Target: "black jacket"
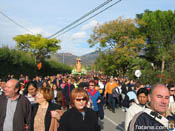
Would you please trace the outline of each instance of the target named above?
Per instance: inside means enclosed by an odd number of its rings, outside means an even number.
[[[31,105],[28,99],[25,97],[21,95],[20,95],[18,99],[17,106],[16,104],[16,109],[14,113],[13,120],[13,131],[24,131],[25,124],[30,125],[31,111]],[[3,127],[6,115],[7,105],[7,101],[8,101],[6,96],[4,95],[0,95],[0,131],[3,131]]]
[[[45,125],[45,131],[49,131],[51,120],[51,112],[50,111],[56,110],[61,108],[57,105],[53,103],[49,103],[49,105],[45,115],[45,123],[44,121]],[[36,114],[38,110],[39,104],[33,104],[32,107],[31,120],[31,124],[30,128],[31,126],[31,131],[34,131],[34,119]]]
[[[138,115],[137,117],[136,114],[130,123],[128,129],[128,131],[168,131],[168,129],[167,129],[159,122],[149,115],[146,113],[144,112],[139,115],[138,116],[139,112],[137,115]],[[158,128],[160,129],[155,129]]]
[[[63,93],[66,99],[66,101],[70,101],[70,96],[69,95],[70,95],[72,90],[75,88],[73,84],[70,84],[70,92],[69,92],[69,87],[68,84],[65,85],[64,89],[63,89]],[[70,93],[70,94],[69,93]]]
[[[64,113],[60,120],[59,125],[60,123],[58,131],[100,131],[100,126],[98,125],[98,121],[96,113],[91,109],[89,108],[85,108],[85,116],[83,119],[83,115],[74,107],[70,109]]]
[[[100,96],[97,100],[97,102],[100,98],[101,102],[96,104],[98,105],[98,116],[100,119],[104,119],[104,111],[103,107],[104,103],[104,99],[101,97]]]

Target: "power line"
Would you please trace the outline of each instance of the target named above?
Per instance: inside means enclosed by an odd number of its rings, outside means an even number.
[[[118,0],[118,1],[112,4],[99,12],[92,16],[86,19],[80,23],[70,28],[57,36],[58,37],[73,29],[87,21],[91,19],[101,13],[115,5],[121,1],[123,0]]]
[[[88,16],[93,13],[107,4],[113,0],[108,0],[106,1],[100,5],[95,8],[84,15],[82,16],[78,19],[74,21],[70,24],[66,26],[60,30],[48,37],[49,38],[51,38],[60,33],[71,26],[75,24],[84,18]]]
[[[6,15],[1,11],[0,10],[0,14],[7,18],[9,20],[13,23],[15,24],[24,30],[31,33],[31,34],[35,34],[34,33],[25,27],[15,21]]]

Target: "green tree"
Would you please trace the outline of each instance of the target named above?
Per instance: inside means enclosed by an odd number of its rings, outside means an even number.
[[[8,74],[12,74],[16,76],[18,78],[21,73],[25,75],[33,76],[35,74],[35,70],[36,66],[35,68],[34,58],[30,55],[32,54],[26,53],[23,51],[19,51],[14,49],[10,49],[7,47],[2,47],[4,48],[0,48],[0,63],[3,63],[1,64],[0,65],[0,71],[1,69],[0,76],[1,78],[6,77],[7,77]]]
[[[101,52],[95,63],[95,69],[98,71],[103,71],[103,73],[105,73],[107,75],[112,75],[117,73],[117,69],[116,71],[117,67],[116,67],[117,65],[115,64],[115,60],[113,59],[114,55],[114,53],[109,51],[105,53]]]
[[[144,36],[140,35],[139,31],[137,28],[135,21],[130,19],[122,19],[121,17],[113,21],[108,22],[102,25],[95,27],[93,33],[88,41],[90,45],[90,47],[92,47],[98,44],[99,44],[99,48],[102,50],[108,49],[112,52],[107,54],[109,55],[105,57],[109,58],[110,54],[113,60],[111,63],[108,59],[104,59],[102,60],[105,65],[109,64],[110,65],[109,69],[110,67],[114,70],[118,70],[116,71],[117,75],[118,75],[122,73],[124,76],[127,71],[127,67],[129,66],[131,60],[138,56],[140,51],[144,46],[145,41]],[[107,68],[102,68],[105,69]]]
[[[145,55],[147,59],[148,60],[154,63],[158,70],[159,68],[162,74],[163,73],[165,69],[166,65],[169,61],[175,60],[174,58],[175,54],[173,54],[173,53],[175,49],[174,43],[175,45],[175,12],[174,12],[170,10],[166,11],[162,11],[158,10],[153,12],[148,10],[145,11],[145,12],[141,14],[137,14],[137,18],[138,20],[137,22],[141,33],[142,32],[145,36],[146,34],[147,42],[146,40],[147,45],[145,49],[146,54]]]
[[[53,60],[47,59],[44,61],[43,62],[43,68],[40,69],[42,70],[37,70],[36,64],[35,61],[35,57],[32,56],[31,53],[30,53],[23,51],[14,49],[10,49],[7,47],[2,47],[4,48],[0,48],[0,71],[0,78],[6,78],[8,74],[14,75],[16,77],[14,78],[19,78],[19,76],[20,74],[27,75],[31,78],[32,78],[37,75],[45,76],[48,75],[55,75],[58,73],[70,73],[72,68],[64,64],[58,63],[57,61]]]
[[[55,53],[59,48],[60,50],[60,46],[59,44],[61,41],[54,38],[50,39],[49,39],[42,37],[43,36],[39,34],[37,35],[26,34],[24,35],[19,35],[13,38],[17,43],[17,48],[24,51],[31,52],[32,52],[32,54],[36,57],[42,56],[45,57],[50,56],[51,53]]]

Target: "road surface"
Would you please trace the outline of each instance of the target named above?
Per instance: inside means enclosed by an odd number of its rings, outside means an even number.
[[[113,113],[107,109],[104,110],[105,113],[104,120],[100,120],[99,123],[101,125],[102,129],[101,131],[124,131],[124,126],[125,116],[125,112],[124,112],[120,109],[116,109],[116,111],[117,112]]]

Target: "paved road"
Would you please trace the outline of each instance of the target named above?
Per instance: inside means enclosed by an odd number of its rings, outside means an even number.
[[[125,112],[124,112],[120,109],[116,109],[116,111],[117,112],[113,113],[107,109],[103,110],[105,111],[105,115],[104,120],[100,121],[99,122],[99,123],[102,127],[103,128],[102,131],[124,131],[124,126],[125,116]]]

